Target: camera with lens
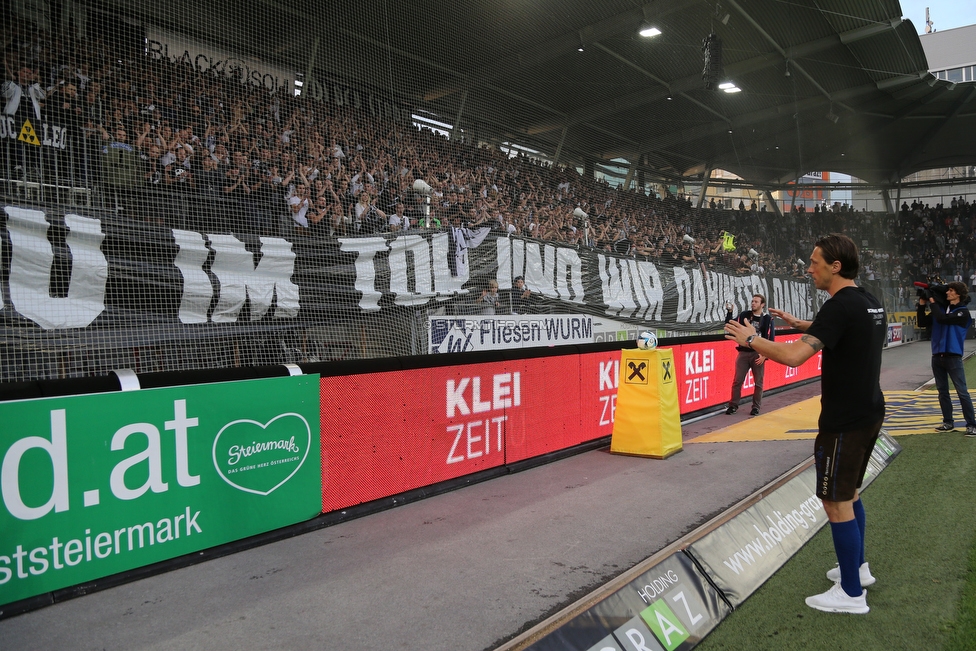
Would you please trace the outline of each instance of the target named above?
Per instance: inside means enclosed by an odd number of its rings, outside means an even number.
[[[917,281],[913,283],[916,288],[917,297],[928,302],[930,298],[934,299],[936,303],[944,307],[948,304],[948,299],[946,293],[948,286],[939,279],[937,279],[926,282]]]

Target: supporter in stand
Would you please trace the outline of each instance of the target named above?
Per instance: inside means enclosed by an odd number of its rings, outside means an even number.
[[[359,199],[355,207],[355,224],[360,234],[370,234],[387,230],[389,223],[389,218],[385,212],[376,207],[370,188],[366,188],[359,193]]]
[[[207,195],[214,195],[220,192],[223,186],[221,173],[218,168],[219,168],[217,159],[211,155],[204,154],[201,163],[200,170],[195,173],[195,182],[194,187],[201,193]]]
[[[532,293],[525,285],[523,276],[516,276],[513,281],[513,286],[509,293],[509,297],[512,314],[530,314],[530,302],[532,299]]]
[[[395,207],[395,211],[389,215],[389,230],[393,232],[408,231],[411,227],[411,220],[405,213],[405,207],[402,201],[397,200]]]
[[[104,182],[116,189],[134,189],[140,185],[140,160],[134,146],[130,144],[126,129],[120,123],[110,132],[99,123],[97,130],[101,136],[103,160],[102,166]]]
[[[300,234],[305,234],[304,229],[309,229],[308,213],[312,205],[307,184],[303,182],[296,185],[295,190],[287,200],[290,214],[296,225]]]
[[[59,85],[62,89],[59,96],[48,102],[53,122],[68,128],[73,137],[81,132],[84,122],[84,108],[77,92],[77,87],[74,83],[61,81]]]
[[[488,281],[488,287],[483,289],[477,303],[479,313],[483,315],[495,315],[501,308],[501,304],[499,294],[498,280],[492,279]]]
[[[6,116],[15,116],[18,128],[26,120],[32,120],[40,127],[41,109],[46,96],[55,88],[44,90],[37,78],[37,71],[25,62],[14,71],[10,66],[8,60],[5,56],[6,79],[0,87],[0,94],[5,102],[3,112]]]

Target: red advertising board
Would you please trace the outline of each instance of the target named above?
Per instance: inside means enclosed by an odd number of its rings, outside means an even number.
[[[612,434],[619,372],[620,350],[592,353],[322,378],[320,387],[322,460],[323,512],[329,512],[567,448]],[[736,352],[732,342],[718,341],[673,346],[681,414],[724,403],[729,398]],[[795,370],[767,361],[765,386],[770,389],[819,375],[819,354]],[[752,395],[751,375],[743,388],[743,396]]]
[[[734,343],[727,341],[715,341],[673,346],[678,381],[680,410],[682,414],[725,403],[730,399],[737,353]],[[820,376],[821,353],[817,353],[800,367],[792,368],[770,361],[765,361],[764,391]],[[743,384],[742,397],[751,396],[755,390],[751,370]],[[797,340],[800,334],[777,337],[776,341],[789,342]]]
[[[328,511],[391,495],[572,446],[607,434],[581,426],[581,380],[578,354],[512,361],[326,378],[322,379],[323,510]]]

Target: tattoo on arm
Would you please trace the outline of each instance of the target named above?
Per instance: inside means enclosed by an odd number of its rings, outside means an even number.
[[[818,352],[824,348],[824,344],[820,340],[813,336],[805,334],[803,334],[799,340],[807,344],[813,348],[814,352]]]

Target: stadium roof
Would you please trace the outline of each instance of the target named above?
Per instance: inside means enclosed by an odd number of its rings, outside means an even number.
[[[668,176],[699,176],[707,169],[723,168],[761,186],[774,187],[810,172],[827,170],[846,173],[873,183],[892,184],[911,173],[925,169],[976,164],[976,84],[942,82],[931,75],[915,26],[903,18],[898,0],[650,0],[535,0],[528,2],[485,0],[402,2],[372,0],[289,3],[269,0],[219,0],[202,9],[179,3],[154,4],[140,10],[119,1],[120,10],[152,12],[140,18],[306,71],[390,91],[483,138],[521,143],[567,162],[626,160]],[[735,93],[704,89],[702,40],[711,32],[721,38],[725,76],[742,91]],[[645,39],[638,30],[656,26],[662,34]]]

